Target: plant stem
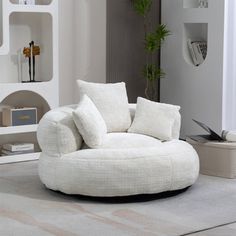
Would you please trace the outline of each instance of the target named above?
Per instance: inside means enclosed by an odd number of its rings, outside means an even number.
[[[146,79],[146,83],[145,94],[146,98],[149,99],[149,93],[148,95],[149,87],[149,81],[150,80]]]

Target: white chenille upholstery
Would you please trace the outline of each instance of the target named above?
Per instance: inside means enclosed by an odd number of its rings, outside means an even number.
[[[91,99],[86,95],[85,94],[78,105],[77,109],[73,112],[72,111],[72,116],[78,130],[78,131],[81,135],[85,143],[91,148],[95,148],[101,145],[102,144],[107,133],[107,128],[104,120],[100,113],[97,109],[93,102],[92,103]]]
[[[131,120],[129,111],[128,96],[127,98],[126,86],[124,82],[116,83],[105,84],[99,83],[93,83],[80,80],[77,80],[78,90],[80,96],[79,100],[86,94],[93,102],[101,114],[106,124],[108,132],[126,132],[131,124]],[[110,110],[114,107],[115,109]]]
[[[131,126],[127,132],[142,134],[157,138],[164,141],[168,141],[172,140],[175,136],[180,135],[175,131],[177,131],[174,127],[176,126],[175,121],[179,121],[180,112],[179,114],[180,107],[178,106],[167,104],[155,102],[145,99],[141,97],[138,97],[137,102],[136,110],[134,120]]]
[[[50,111],[44,116],[39,125],[38,132],[38,140],[42,150],[39,162],[39,173],[41,181],[50,189],[60,191],[69,194],[76,194],[94,196],[124,196],[140,194],[149,194],[182,189],[192,185],[197,179],[199,172],[199,161],[198,156],[192,146],[185,142],[178,140],[180,121],[180,116],[176,117],[174,129],[175,129],[175,139],[171,141],[162,142],[157,139],[144,135],[127,133],[111,133],[107,135],[104,142],[99,148],[93,149],[86,148],[81,146],[82,139],[72,121],[72,111],[78,106],[74,106],[64,107]],[[130,105],[130,111],[132,118],[135,110],[135,104]]]

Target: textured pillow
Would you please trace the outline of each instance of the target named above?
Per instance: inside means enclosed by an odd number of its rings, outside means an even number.
[[[91,100],[87,95],[84,95],[81,100],[76,110],[72,113],[74,121],[76,125],[86,144],[91,148],[96,148],[96,147],[101,145],[105,136],[107,132],[107,128],[105,122],[100,113],[94,104]]]
[[[137,103],[136,111],[135,115],[134,120],[128,132],[133,133],[137,133],[151,136],[157,138],[161,140],[169,140],[173,139],[173,131],[175,119],[179,111],[180,107],[172,105],[154,102],[148,100],[143,98],[139,97]]]
[[[130,115],[128,101],[125,83],[105,84],[91,83],[79,80],[77,82],[79,90],[80,99],[85,93],[91,99],[101,114],[106,124],[108,132],[122,132],[127,131],[131,124],[131,117]]]

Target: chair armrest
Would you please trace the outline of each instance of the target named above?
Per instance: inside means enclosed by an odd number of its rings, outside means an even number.
[[[68,107],[63,107],[52,110],[45,114],[39,123],[37,134],[37,138],[42,152],[50,156],[59,156],[70,153],[74,152],[80,149],[82,144],[82,138],[77,129],[73,120],[72,116],[72,112],[75,108],[72,106],[66,106]]]

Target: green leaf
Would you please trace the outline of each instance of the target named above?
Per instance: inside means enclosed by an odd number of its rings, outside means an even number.
[[[148,33],[145,38],[145,50],[148,52],[153,53],[160,48],[160,43],[158,39],[157,41],[156,33],[150,32],[152,33]]]
[[[137,13],[138,14],[144,17],[146,17],[149,12],[151,8],[152,2],[152,0],[132,0],[133,5],[134,9]]]
[[[167,30],[166,25],[160,24],[154,32],[147,33],[146,37],[145,38],[145,47],[146,51],[150,53],[154,53],[156,51],[160,48],[162,43],[166,38],[169,34],[170,36],[170,32],[171,31]]]
[[[160,43],[161,45],[162,41],[163,41],[167,38],[166,37],[170,35],[170,31],[167,29],[166,25],[162,24],[160,24],[157,28],[155,34],[156,32],[156,38]]]
[[[162,78],[166,75],[165,74],[159,67],[154,64],[148,64],[144,66],[143,72],[144,76],[147,80],[152,81],[156,80],[160,78]]]

